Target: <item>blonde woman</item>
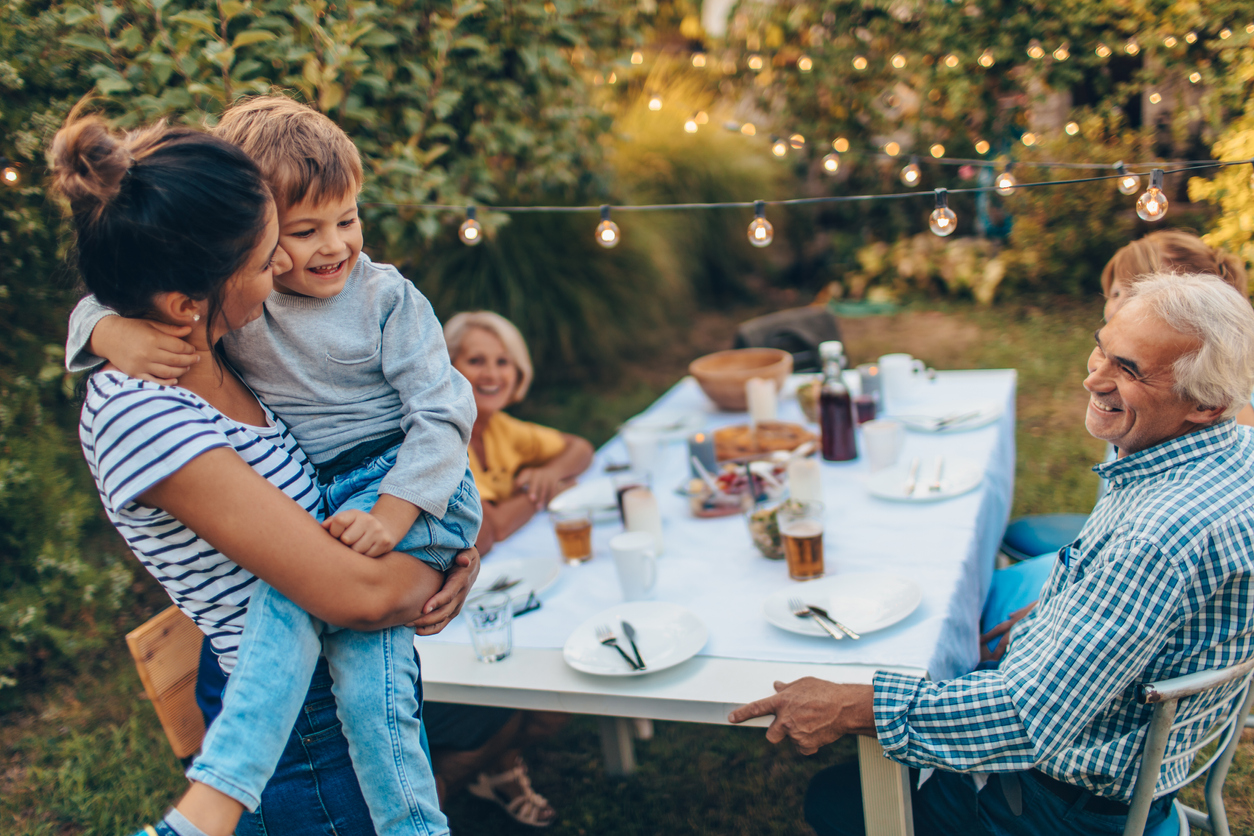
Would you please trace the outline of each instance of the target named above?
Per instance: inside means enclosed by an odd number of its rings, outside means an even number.
[[[472,429],[469,458],[471,470],[481,497],[484,519],[476,546],[486,554],[494,544],[516,532],[591,463],[593,448],[585,439],[515,418],[502,411],[525,397],[534,374],[526,343],[517,328],[505,318],[492,312],[472,312],[455,315],[444,325],[445,338],[453,366],[470,381],[478,414]],[[550,803],[532,788],[521,751],[557,733],[567,721],[567,714],[427,702],[423,715],[438,785],[444,798],[466,785],[473,795],[498,804],[517,822],[540,829],[551,825],[558,815]]]
[[[476,546],[485,555],[494,544],[515,532],[590,465],[594,451],[590,443],[582,438],[512,417],[502,410],[523,400],[535,375],[526,344],[519,330],[505,318],[489,311],[458,313],[445,324],[444,333],[453,366],[470,381],[478,413],[470,440],[470,466],[484,506],[484,522]]]

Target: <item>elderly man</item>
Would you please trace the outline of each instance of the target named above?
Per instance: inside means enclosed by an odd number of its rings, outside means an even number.
[[[939,683],[880,671],[871,685],[838,685],[812,678],[775,686],[778,693],[732,712],[732,723],[774,714],[768,740],[791,738],[808,754],[848,733],[876,734],[888,757],[920,770],[925,780],[913,790],[914,823],[918,834],[1121,834],[1150,713],[1134,699],[1136,684],[1241,662],[1254,652],[1254,433],[1232,420],[1254,390],[1254,312],[1246,299],[1214,276],[1155,276],[1138,283],[1128,304],[1099,332],[1088,362],[1086,428],[1118,448],[1118,459],[1094,468],[1111,483],[1077,540],[1062,550],[1036,610],[1016,626],[1000,667]],[[856,765],[819,772],[807,793],[806,818],[821,835],[864,832]],[[1207,721],[1200,719],[1171,736],[1168,755],[1198,741]],[[1181,718],[1196,718],[1233,688],[1182,703]],[[1165,766],[1160,787],[1185,776],[1186,762]],[[1162,823],[1169,808],[1170,795],[1152,806],[1148,826]]]

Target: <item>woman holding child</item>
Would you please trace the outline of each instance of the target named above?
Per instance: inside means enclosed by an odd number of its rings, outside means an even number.
[[[209,728],[188,795],[148,834],[321,833],[446,835],[420,730],[421,693],[413,632],[435,633],[456,614],[477,573],[479,503],[464,453],[474,413],[468,385],[452,371],[431,306],[397,272],[362,256],[355,201],[362,169],[352,144],[326,117],[282,99],[248,102],[224,116],[216,137],[161,125],[123,137],[111,134],[100,120],[72,115],[52,146],[52,174],[74,213],[80,272],[95,297],[75,312],[69,357],[85,346],[113,361],[89,379],[79,434],[108,515],[141,561],[208,638],[229,680],[220,717]],[[168,356],[128,358],[129,333],[150,349],[182,336]],[[139,378],[161,376],[172,358],[178,387],[161,387]],[[316,473],[300,447],[316,456]]]

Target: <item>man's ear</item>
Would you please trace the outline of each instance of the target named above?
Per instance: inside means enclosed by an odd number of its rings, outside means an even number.
[[[1226,411],[1226,407],[1205,407],[1196,403],[1194,410],[1184,420],[1202,426],[1208,426],[1219,421],[1222,415]]]
[[[196,322],[198,317],[203,316],[204,302],[194,300],[185,294],[178,292],[165,292],[156,295],[153,299],[153,306],[160,319],[171,324],[183,326],[189,326]]]

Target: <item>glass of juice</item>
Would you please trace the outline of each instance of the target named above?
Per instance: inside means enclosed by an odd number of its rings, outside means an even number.
[[[824,573],[823,532],[823,504],[819,502],[805,502],[790,500],[780,505],[776,513],[781,540],[790,578],[797,580],[808,580],[821,577]]]
[[[565,511],[549,511],[563,560],[568,564],[573,565],[585,562],[592,557],[591,535],[592,531],[591,513],[586,509],[572,509]]]

